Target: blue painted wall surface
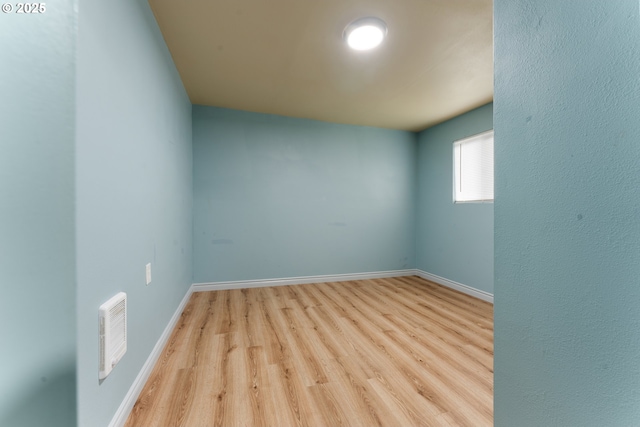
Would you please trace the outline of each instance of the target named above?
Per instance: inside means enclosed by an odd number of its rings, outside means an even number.
[[[0,13],[0,287],[2,293],[0,303],[0,425],[15,427],[37,426],[66,427],[75,426],[75,373],[76,369],[75,322],[74,163],[74,98],[76,26],[75,1],[60,0],[45,14],[32,16]]]
[[[198,106],[193,106],[194,161],[194,282],[259,279],[377,271],[414,268],[414,215],[416,188],[416,138],[414,133],[344,125]]]
[[[493,104],[488,104],[419,133],[418,158],[418,192],[416,230],[416,248],[417,268],[422,270],[489,293],[493,293],[494,274],[493,269],[493,203],[453,203],[453,142],[460,139],[493,129]]]
[[[79,6],[77,93],[77,188],[78,362],[79,420],[81,426],[105,426],[109,423],[191,283],[192,201],[191,106],[147,2],[143,0],[82,1]],[[98,306],[119,291],[128,292],[128,352],[102,385],[98,381]],[[145,286],[145,265],[152,263],[152,284]]]
[[[640,22],[638,0],[562,2],[546,0],[495,0],[495,92],[494,107],[496,179],[495,224],[495,426],[515,426],[636,426],[640,419]]]

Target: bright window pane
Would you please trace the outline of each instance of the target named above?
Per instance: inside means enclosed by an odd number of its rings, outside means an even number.
[[[494,162],[493,149],[494,134],[493,130],[454,142],[454,202],[471,202],[492,201],[494,197]]]

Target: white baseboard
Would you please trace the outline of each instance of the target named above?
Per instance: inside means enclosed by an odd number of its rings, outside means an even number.
[[[134,405],[138,398],[167,342],[185,307],[193,291],[193,285],[188,290],[163,332],[133,383],[124,399],[111,421],[108,427],[123,427]]]
[[[361,280],[418,275],[418,271],[414,269],[408,269],[406,270],[399,270],[376,272],[331,275],[309,276],[287,278],[240,281],[231,281],[193,284],[192,287],[194,292],[210,291],[217,290],[238,289],[277,286],[330,282],[335,282]]]
[[[491,303],[493,305],[494,298],[493,294],[444,278],[418,269],[415,274],[422,278],[436,283],[459,291],[466,294]]]
[[[436,283],[459,291],[488,302],[493,303],[493,294],[423,271],[418,269],[408,269],[404,270],[397,270],[377,272],[313,276],[307,276],[287,278],[238,281],[212,282],[210,283],[196,283],[192,285],[193,292],[197,292],[221,290],[293,285],[315,283],[349,281],[408,276],[418,276]]]

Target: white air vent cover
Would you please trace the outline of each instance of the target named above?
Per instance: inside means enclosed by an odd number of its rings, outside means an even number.
[[[99,379],[103,379],[107,377],[113,368],[120,360],[127,350],[127,306],[126,293],[121,292],[116,295],[100,306],[99,311],[100,356],[99,367]]]

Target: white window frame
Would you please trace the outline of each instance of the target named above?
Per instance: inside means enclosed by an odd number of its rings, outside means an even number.
[[[453,146],[453,203],[493,203],[494,199],[494,190],[493,186],[494,170],[494,162],[493,149],[491,159],[490,165],[486,165],[492,167],[491,182],[491,194],[485,193],[480,195],[476,194],[465,194],[461,187],[462,183],[462,173],[461,166],[459,166],[458,153],[462,154],[464,151],[458,151],[456,147],[463,147],[465,143],[479,142],[487,139],[490,135],[491,139],[491,147],[493,148],[494,136],[494,131],[490,130],[485,132],[479,133],[460,140],[454,141]]]

